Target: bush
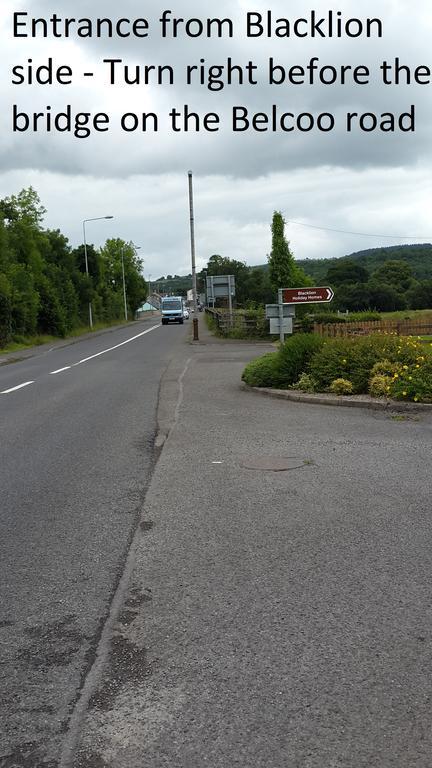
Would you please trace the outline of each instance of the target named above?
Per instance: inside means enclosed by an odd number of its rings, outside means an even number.
[[[363,311],[361,312],[352,312],[345,316],[346,322],[363,322],[378,321],[382,319],[381,313],[376,311]]]
[[[408,400],[416,402],[432,402],[432,356],[419,355],[415,364],[410,366],[404,365],[400,374],[396,373],[391,381],[389,395],[395,399]]]
[[[335,313],[329,312],[319,312],[309,317],[315,322],[321,324],[338,324],[346,322],[346,316]]]
[[[282,386],[283,384],[279,368],[279,352],[268,353],[261,357],[248,363],[243,371],[242,378],[247,385],[254,387],[275,387]]]
[[[371,378],[377,376],[392,377],[395,373],[399,373],[403,366],[399,363],[392,362],[388,360],[383,360],[378,362],[372,367],[371,372]]]
[[[391,377],[380,373],[377,373],[371,377],[369,384],[369,392],[371,396],[376,397],[380,397],[389,396],[391,386],[392,379]]]
[[[10,286],[6,276],[0,274],[0,347],[5,346],[10,340],[12,333],[12,305],[10,291]]]
[[[302,373],[308,373],[310,362],[315,354],[322,348],[324,341],[322,337],[312,334],[295,334],[288,339],[279,349],[279,362],[280,374],[286,386],[292,385],[298,380]]]
[[[277,352],[268,354],[250,363],[243,372],[243,380],[251,386],[287,388],[291,386],[306,391],[332,391],[338,394],[369,393],[374,396],[387,396],[419,402],[432,402],[432,356],[417,339],[381,334],[363,337],[327,339],[311,334],[297,334],[286,341]]]
[[[308,373],[302,373],[299,379],[296,383],[292,385],[292,388],[306,392],[312,392],[316,391],[316,383]]]
[[[367,393],[372,369],[377,363],[387,360],[391,363],[406,364],[414,364],[419,354],[419,344],[412,339],[382,334],[375,334],[370,336],[349,338],[326,339],[322,349],[316,354],[311,362],[309,373],[315,379],[320,390],[326,390],[336,378],[347,378],[352,382],[354,393]]]
[[[353,386],[352,382],[346,379],[342,378],[336,378],[331,384],[329,388],[330,392],[339,395],[349,395],[353,393]]]

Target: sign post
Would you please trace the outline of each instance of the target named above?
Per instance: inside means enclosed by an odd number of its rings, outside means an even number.
[[[267,304],[265,308],[266,312],[266,319],[270,319],[270,335],[279,335],[282,341],[281,336],[290,335],[293,333],[293,320],[295,316],[295,306],[281,303],[281,291],[278,291],[279,304]]]
[[[333,299],[334,295],[333,290],[329,287],[306,287],[302,288],[278,289],[278,304],[266,305],[266,318],[270,320],[270,334],[274,330],[275,333],[279,332],[280,342],[284,343],[285,333],[292,334],[293,322],[292,320],[295,316],[295,306],[300,304],[315,303],[328,303]]]
[[[283,303],[287,304],[326,303],[330,302],[334,297],[334,291],[329,287],[306,287],[302,288],[298,288],[282,289]]]
[[[282,344],[284,343],[284,339],[285,333],[284,335],[283,320],[283,290],[279,288],[278,293],[279,318],[279,329],[280,343]]]

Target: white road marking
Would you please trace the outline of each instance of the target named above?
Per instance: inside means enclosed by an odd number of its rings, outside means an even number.
[[[161,327],[161,325],[157,325],[133,337],[110,348],[104,350],[95,354],[79,361],[79,362],[73,364],[73,367],[77,366],[96,358],[106,353],[114,350],[135,340]]]
[[[30,385],[34,383],[34,381],[29,381],[9,389],[2,391],[0,394],[8,394],[21,389]]]
[[[158,324],[158,325],[152,327],[143,332],[132,337],[110,348],[104,350],[98,353],[73,364],[72,366],[68,366],[49,373],[51,375],[55,375],[70,369],[72,367],[80,365],[108,352],[112,351],[137,339],[162,326]],[[35,382],[33,381],[29,381],[0,392],[0,394],[8,394],[29,386]]]
[[[66,367],[59,369],[55,371],[52,372],[51,371],[49,375],[55,375],[63,372],[67,370],[70,370],[71,366],[66,366]]]

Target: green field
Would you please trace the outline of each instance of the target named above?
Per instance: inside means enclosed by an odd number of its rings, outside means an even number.
[[[399,320],[407,319],[414,320],[429,321],[432,323],[432,309],[425,309],[423,310],[406,310],[394,312],[385,312],[381,313],[383,319],[401,319]]]

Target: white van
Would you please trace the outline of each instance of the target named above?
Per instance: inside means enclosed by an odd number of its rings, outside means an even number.
[[[178,322],[182,325],[184,321],[183,306],[183,298],[176,296],[171,296],[167,297],[162,297],[161,302],[162,324],[165,325],[171,322]]]

